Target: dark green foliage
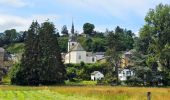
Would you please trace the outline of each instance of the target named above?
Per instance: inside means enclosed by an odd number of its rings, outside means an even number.
[[[131,30],[127,30],[119,27],[118,25],[115,30],[115,34],[116,34],[119,41],[120,45],[118,49],[120,49],[120,51],[124,51],[133,49],[134,39],[134,32],[133,34]]]
[[[68,37],[59,37],[58,40],[59,46],[61,51],[59,52],[63,52],[66,53],[67,52],[68,42]]]
[[[10,29],[12,30],[7,30],[4,32],[5,36],[5,41],[6,43],[10,43],[16,40],[17,38],[17,34],[18,34],[15,29]]]
[[[165,52],[168,51],[170,50],[170,49],[168,49],[170,46],[170,27],[170,5],[166,5],[160,4],[154,9],[150,9],[150,10],[146,16],[145,19],[146,24],[143,27],[140,32],[140,39],[144,41],[147,47],[150,47],[147,50],[147,52],[151,54],[151,53],[155,56],[162,66],[168,69],[170,69],[170,60],[169,53]]]
[[[48,22],[44,22],[46,23],[43,23],[40,31],[39,38],[39,54],[38,58],[41,66],[40,78],[40,82],[42,82],[42,84],[48,84],[63,83],[64,81],[65,75],[65,71],[63,63],[60,61],[62,61],[60,51],[58,44],[57,38],[54,36],[55,32],[55,28],[53,24]]]
[[[92,47],[93,40],[90,38],[89,38],[85,39],[85,40],[82,45],[84,45],[82,46],[86,48],[83,48],[89,52],[92,51],[93,45]]]
[[[65,65],[67,70],[67,77],[70,81],[83,80],[90,80],[91,73],[94,71],[99,71],[103,73],[104,74],[106,74],[105,67],[106,69],[106,64],[84,64],[84,62],[79,63],[81,64],[67,64]]]
[[[90,35],[91,35],[95,27],[93,24],[89,23],[85,23],[83,26],[83,30],[85,34]]]
[[[112,78],[114,75],[116,79],[116,84],[118,84],[118,69],[121,58],[120,59],[122,49],[121,48],[122,44],[121,44],[120,35],[116,33],[113,32],[109,32],[108,36],[107,37],[107,51],[106,53],[108,65],[107,69],[108,79]]]
[[[55,35],[55,28],[53,24],[49,22],[44,22],[41,27],[39,26],[38,22],[33,22],[31,26],[28,31],[28,35],[25,42],[25,51],[21,60],[21,64],[17,66],[14,70],[12,74],[11,79],[12,84],[23,85],[30,85],[49,84],[60,84],[64,82],[66,72],[63,64],[61,60],[61,56],[60,51],[58,44],[57,38]]]
[[[68,32],[67,27],[68,26],[64,25],[61,30],[61,32],[64,36],[68,36]]]

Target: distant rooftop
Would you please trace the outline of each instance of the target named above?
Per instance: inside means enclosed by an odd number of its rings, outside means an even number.
[[[3,47],[2,49],[0,46],[0,52],[4,52],[5,51]]]

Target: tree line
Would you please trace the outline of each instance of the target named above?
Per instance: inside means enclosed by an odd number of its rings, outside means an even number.
[[[103,51],[104,53],[106,50],[106,59],[107,61],[104,68],[105,76],[105,82],[111,83],[115,82],[119,85],[118,72],[121,61],[121,57],[124,51],[131,50],[133,49],[133,55],[130,59],[133,65],[127,67],[134,71],[135,75],[128,77],[127,84],[132,85],[147,85],[151,86],[156,85],[162,83],[165,85],[170,85],[170,39],[170,5],[159,4],[155,9],[150,9],[145,18],[145,25],[141,28],[139,33],[139,37],[136,37],[134,33],[130,30],[124,29],[118,26],[113,30],[110,31],[108,30],[104,33],[94,31],[95,26],[93,24],[87,23],[83,26],[84,32],[87,36],[85,37],[77,35],[78,40],[87,51],[99,52]],[[33,22],[31,26],[27,32],[25,43],[25,51],[21,60],[21,64],[17,65],[12,72],[11,77],[12,75],[11,82],[14,84],[34,85],[41,84],[52,84],[63,83],[66,78],[70,77],[74,74],[75,68],[67,66],[68,69],[65,69],[61,57],[61,51],[67,52],[67,47],[68,35],[59,36],[55,29],[54,24],[50,22],[45,22],[40,25],[36,22]],[[80,69],[77,73],[79,73],[82,79],[88,79],[87,75],[88,71],[86,71],[88,65],[81,65],[85,67]],[[62,32],[68,32],[65,25]],[[70,73],[66,75],[66,71]]]
[[[170,76],[170,5],[164,4],[166,5],[160,4],[154,9],[150,9],[145,18],[145,25],[140,29],[139,36],[134,38],[134,53],[132,57],[130,58],[133,65],[127,67],[131,68],[135,73],[133,76],[128,78],[127,84],[134,85],[144,85],[155,86],[159,84],[164,85],[170,85],[170,80],[169,82]],[[108,45],[107,53],[108,57],[107,60],[109,63],[108,71],[111,70],[113,71],[109,73],[108,72],[108,76],[115,76],[115,80],[118,84],[118,71],[119,63],[121,62],[121,58],[123,47],[122,49],[123,44],[120,40],[120,35],[119,37],[120,31],[116,31],[114,32],[110,32],[107,39]],[[130,46],[131,47],[129,44],[128,47]]]

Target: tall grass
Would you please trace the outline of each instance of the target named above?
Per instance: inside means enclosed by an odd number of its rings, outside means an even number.
[[[59,86],[49,86],[33,87],[29,87],[11,86],[0,86],[0,100],[147,100],[146,95],[146,94],[148,91],[152,93],[151,96],[152,100],[169,100],[170,96],[170,88],[155,88],[129,87],[121,87],[101,86]]]

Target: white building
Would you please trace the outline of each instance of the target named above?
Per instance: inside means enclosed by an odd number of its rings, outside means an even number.
[[[81,62],[88,63],[95,63],[96,61],[104,58],[104,52],[100,52],[94,53],[90,52],[86,52],[79,42],[78,43],[75,36],[71,36],[68,42],[68,54],[67,52],[64,56],[64,62],[67,63],[71,63],[76,64]]]
[[[127,79],[127,77],[134,75],[134,72],[132,70],[125,68],[121,69],[119,69],[119,73],[118,74],[119,80],[124,81],[128,80]]]
[[[102,80],[100,79],[104,78],[104,76],[101,72],[97,71],[93,71],[95,72],[91,73],[91,80],[95,81],[98,80]]]
[[[71,63],[76,64],[81,62],[88,63],[94,63],[99,60],[104,58],[104,52],[100,52],[94,53],[90,52],[86,52],[79,42],[77,41],[76,36],[74,33],[74,25],[72,21],[72,23],[71,36],[69,36],[68,47],[68,52],[66,54],[62,53],[62,56],[64,63]]]

